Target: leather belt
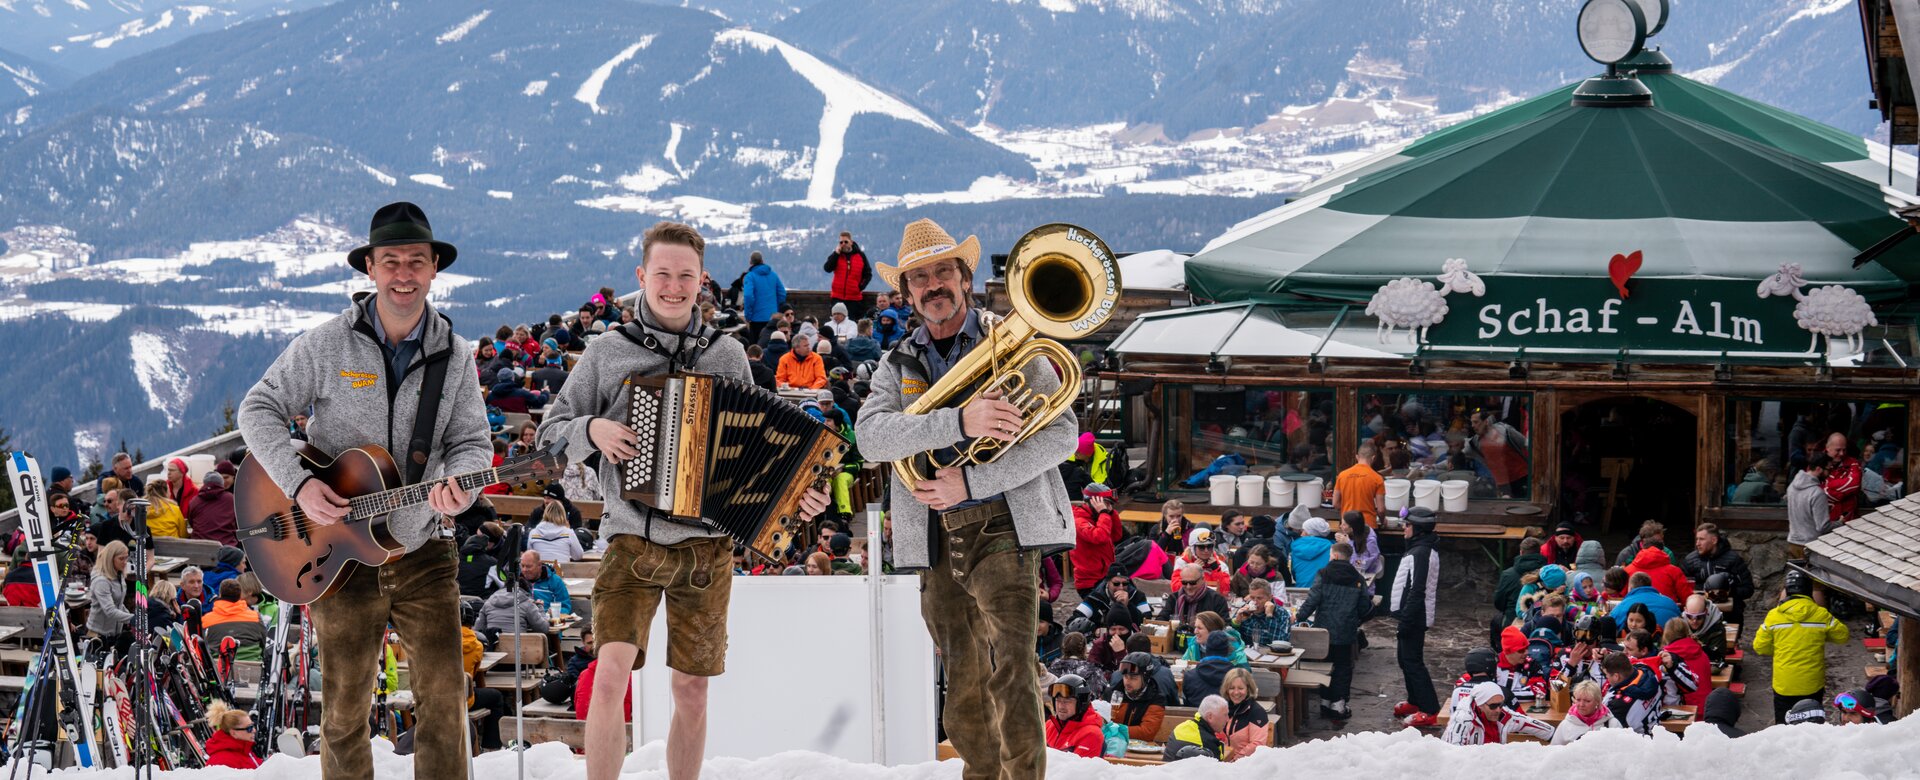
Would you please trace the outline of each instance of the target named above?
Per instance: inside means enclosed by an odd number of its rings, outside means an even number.
[[[1000,516],[1011,517],[1010,505],[1002,498],[963,509],[939,512],[938,517],[944,531],[951,532],[988,521]]]

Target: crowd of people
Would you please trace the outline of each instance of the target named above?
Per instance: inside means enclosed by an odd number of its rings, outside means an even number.
[[[1613,558],[1571,521],[1532,531],[1495,586],[1488,646],[1470,653],[1447,701],[1439,701],[1425,663],[1425,631],[1434,624],[1440,558],[1433,545],[1435,517],[1419,507],[1388,518],[1370,442],[1356,452],[1358,465],[1339,476],[1331,503],[1343,513],[1335,525],[1300,507],[1280,519],[1225,509],[1216,524],[1193,524],[1179,500],[1164,503],[1157,529],[1129,537],[1108,486],[1088,484],[1074,510],[1078,541],[1070,555],[1079,602],[1055,643],[1043,613],[1038,655],[1047,665],[1049,746],[1090,755],[1125,755],[1127,741],[1167,737],[1166,759],[1204,755],[1229,762],[1241,754],[1235,737],[1258,718],[1239,719],[1240,687],[1223,686],[1249,664],[1246,649],[1289,640],[1296,626],[1315,625],[1328,631],[1330,681],[1321,689],[1319,714],[1339,727],[1352,715],[1348,702],[1354,665],[1368,642],[1363,623],[1390,616],[1408,695],[1393,712],[1408,727],[1440,729],[1442,739],[1458,744],[1500,743],[1518,735],[1563,745],[1596,728],[1626,728],[1646,735],[1683,711],[1738,737],[1739,698],[1730,687],[1714,688],[1711,678],[1740,652],[1727,627],[1741,622],[1751,599],[1770,596],[1774,605],[1749,633],[1751,653],[1771,659],[1774,723],[1823,722],[1830,707],[1839,723],[1886,722],[1893,717],[1898,684],[1885,674],[1832,698],[1827,696],[1827,647],[1848,641],[1848,628],[1823,607],[1826,597],[1802,571],[1790,570],[1776,593],[1761,594],[1745,558],[1714,523],[1696,525],[1690,550],[1669,547],[1664,524],[1649,520]],[[1395,525],[1406,541],[1388,582],[1379,535]],[[1177,654],[1154,655],[1146,624],[1157,618],[1171,627]],[[1168,734],[1163,719],[1167,706],[1198,707],[1196,717]],[[1169,595],[1155,600],[1142,595],[1140,581],[1168,580]],[[1818,506],[1823,531],[1845,521],[1828,519],[1826,504]],[[1538,716],[1548,711],[1560,716],[1553,725]]]

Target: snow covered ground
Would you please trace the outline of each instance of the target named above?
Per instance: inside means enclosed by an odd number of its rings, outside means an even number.
[[[1047,777],[1057,780],[1095,780],[1101,778],[1273,778],[1475,780],[1542,777],[1557,780],[1681,779],[1718,777],[1859,780],[1914,777],[1915,744],[1920,738],[1920,716],[1887,726],[1812,726],[1776,727],[1731,741],[1706,724],[1690,726],[1685,742],[1664,732],[1654,741],[1620,731],[1600,731],[1564,748],[1529,744],[1461,748],[1410,731],[1361,733],[1262,752],[1231,766],[1197,760],[1156,768],[1119,767],[1097,760],[1050,752]],[[834,778],[838,780],[950,780],[961,776],[958,761],[889,767],[851,762],[817,753],[791,752],[753,761],[719,758],[708,761],[702,776],[711,780],[761,780],[767,778]],[[319,758],[294,759],[281,756],[250,772],[220,768],[156,773],[162,778],[293,780],[320,780]],[[526,753],[526,777],[535,780],[574,780],[585,776],[584,765],[563,744],[537,744]],[[623,779],[654,780],[665,777],[663,744],[651,743],[634,752],[623,768]],[[375,775],[386,780],[413,778],[411,759],[393,755],[385,740],[375,740]],[[498,751],[476,758],[474,777],[498,780],[517,777],[514,754]],[[66,769],[52,777],[131,778],[131,770],[92,773]]]

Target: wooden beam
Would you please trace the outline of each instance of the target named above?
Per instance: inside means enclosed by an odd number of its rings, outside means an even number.
[[[1920,701],[1920,679],[1920,652],[1913,651],[1920,646],[1920,621],[1904,619],[1900,621],[1900,652],[1897,656],[1897,679],[1903,692],[1896,713],[1896,717],[1905,717],[1913,713]]]
[[[1560,425],[1564,411],[1559,393],[1551,388],[1533,392],[1530,409],[1532,433],[1529,439],[1532,471],[1535,476],[1532,499],[1539,502],[1557,503],[1560,497],[1559,487],[1562,477],[1560,445],[1562,440]]]

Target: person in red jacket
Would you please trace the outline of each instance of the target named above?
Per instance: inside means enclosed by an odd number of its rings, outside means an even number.
[[[593,692],[593,683],[597,670],[598,659],[594,659],[579,676],[574,696],[575,718],[582,721],[586,720]],[[630,685],[626,689],[624,704],[625,722],[632,722],[632,689]]]
[[[1704,709],[1707,697],[1712,691],[1711,677],[1713,673],[1712,662],[1701,644],[1693,638],[1690,624],[1683,618],[1672,618],[1663,628],[1664,647],[1659,651],[1665,679],[1673,681],[1672,692],[1678,695],[1682,704]]]
[[[836,250],[829,254],[822,270],[831,274],[830,299],[835,303],[845,303],[847,310],[847,317],[852,320],[858,320],[865,316],[868,308],[864,296],[865,287],[870,283],[874,272],[873,265],[849,232],[841,232]]]
[[[254,769],[260,767],[260,762],[252,753],[256,732],[253,718],[247,710],[230,708],[226,701],[214,700],[206,711],[206,721],[214,730],[204,745],[207,756],[207,765],[243,769]]]
[[[1862,465],[1860,460],[1849,454],[1846,434],[1837,432],[1830,435],[1826,441],[1825,452],[1832,459],[1823,488],[1828,498],[1829,521],[1836,526],[1858,517],[1860,496],[1862,484]]]
[[[8,606],[42,607],[37,577],[32,564],[26,554],[26,549],[23,545],[15,549],[10,566],[4,580],[4,585],[0,587],[0,596]]]
[[[1077,675],[1069,674],[1060,677],[1051,684],[1048,691],[1052,716],[1045,722],[1045,740],[1048,748],[1068,752],[1085,757],[1100,757],[1104,751],[1103,718],[1089,707],[1090,691],[1086,681]]]
[[[1642,549],[1626,569],[1629,576],[1636,573],[1647,573],[1655,590],[1679,603],[1683,603],[1693,592],[1693,586],[1683,570],[1676,566],[1665,551],[1655,546]]]
[[[1095,482],[1087,485],[1082,491],[1086,501],[1074,504],[1072,509],[1077,533],[1076,544],[1069,556],[1073,571],[1074,586],[1083,600],[1088,593],[1099,587],[1115,560],[1115,546],[1123,534],[1112,489],[1102,483]]]

